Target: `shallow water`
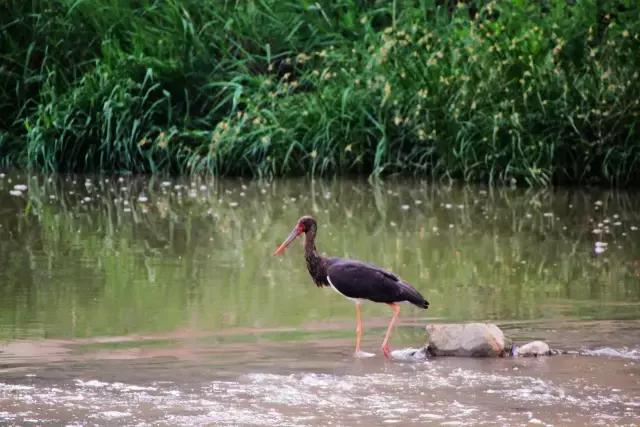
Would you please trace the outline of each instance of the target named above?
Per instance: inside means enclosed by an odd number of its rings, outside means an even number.
[[[386,423],[413,424],[637,424],[640,413],[640,194],[593,189],[531,190],[436,186],[417,181],[369,182],[353,180],[320,181],[282,180],[271,184],[236,180],[191,180],[0,174],[0,424],[149,424],[365,425]],[[390,313],[386,307],[368,303],[364,308],[365,334],[364,349],[378,354],[370,359],[352,359],[354,311],[352,303],[310,283],[299,245],[292,245],[283,258],[269,256],[302,214],[312,213],[319,220],[319,249],[330,254],[364,259],[391,269],[418,288],[432,304],[427,312],[405,305],[391,345],[398,350],[393,361],[384,361],[378,349]],[[517,343],[540,338],[568,354],[538,359],[449,359],[411,360],[402,349],[423,345],[426,322],[495,320]]]

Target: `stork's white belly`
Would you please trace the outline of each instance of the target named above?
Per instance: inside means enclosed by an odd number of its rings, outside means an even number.
[[[359,298],[355,298],[349,297],[345,295],[336,288],[333,284],[329,276],[327,276],[327,280],[333,290],[342,296],[356,303],[358,303],[364,301],[363,299]]]

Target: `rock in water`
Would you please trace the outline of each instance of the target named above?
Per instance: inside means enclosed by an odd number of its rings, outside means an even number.
[[[418,349],[412,348],[403,349],[391,351],[391,355],[394,360],[405,361],[424,361],[430,356],[426,347],[423,347]]]
[[[526,357],[547,355],[551,354],[550,347],[545,342],[541,341],[534,341],[526,344],[522,346],[517,349],[517,355]]]
[[[505,352],[505,340],[503,332],[494,324],[476,323],[468,324],[430,324],[426,327],[428,334],[427,350],[434,356],[461,356],[484,357],[496,357],[503,356]]]

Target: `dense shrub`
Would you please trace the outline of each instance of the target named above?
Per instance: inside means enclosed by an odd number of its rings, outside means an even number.
[[[400,173],[475,181],[539,184],[570,182],[640,183],[640,79],[640,7],[636,1],[587,0],[578,2],[518,0],[504,2],[404,1],[288,1],[145,0],[134,2],[119,0],[6,1],[1,18],[0,65],[0,154],[4,162],[48,170],[204,173],[262,176],[301,174]]]

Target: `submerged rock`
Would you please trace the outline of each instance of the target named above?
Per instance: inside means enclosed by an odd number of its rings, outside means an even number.
[[[393,359],[403,361],[421,361],[425,360],[430,356],[426,347],[416,349],[414,348],[409,348],[391,351],[391,355]]]
[[[517,355],[527,357],[535,356],[550,355],[551,353],[550,347],[545,342],[541,341],[534,341],[526,344],[522,346],[517,349]]]
[[[505,355],[505,338],[503,333],[495,324],[475,323],[467,324],[430,324],[426,327],[428,334],[427,351],[434,356],[500,357]]]

